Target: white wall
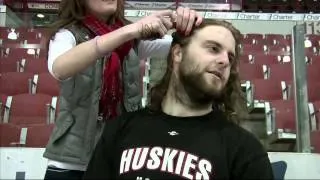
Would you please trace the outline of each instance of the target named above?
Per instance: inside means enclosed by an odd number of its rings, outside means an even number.
[[[46,170],[47,160],[42,157],[44,150],[43,148],[0,148],[0,179],[15,179],[16,175],[16,172],[26,172],[26,175],[25,179],[43,179]],[[269,153],[269,155],[271,162],[280,161],[286,161],[288,166],[286,176],[285,174],[285,179],[320,179],[320,154],[281,153]]]
[[[247,20],[233,20],[231,21],[234,25],[234,26],[238,28],[243,34],[251,33],[255,33],[268,34],[266,33],[273,34],[291,34],[293,26],[298,22],[292,21],[267,21]]]
[[[245,34],[250,33],[255,33],[268,34],[266,33],[273,34],[291,34],[293,26],[297,24],[297,21],[279,21],[253,20],[228,20],[228,21],[233,23],[233,25],[241,31],[241,33]],[[129,20],[134,22],[141,18],[132,17],[129,17]]]
[[[2,4],[0,1],[0,23],[0,27],[2,27],[6,25],[6,6],[5,5],[1,5]]]

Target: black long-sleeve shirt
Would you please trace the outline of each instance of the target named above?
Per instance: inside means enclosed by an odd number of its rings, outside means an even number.
[[[137,112],[128,113],[113,121],[107,122],[106,126],[85,174],[84,179],[134,179],[138,180],[171,179],[273,179],[272,169],[267,154],[258,140],[251,134],[242,128],[235,124],[226,120],[221,111],[213,111],[205,116],[187,117],[174,117],[161,112],[157,113],[145,109]]]

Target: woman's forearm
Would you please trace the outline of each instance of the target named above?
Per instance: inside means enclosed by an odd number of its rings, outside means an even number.
[[[138,35],[136,28],[134,24],[129,25],[125,26],[107,34],[106,34],[95,40],[95,39],[82,43],[71,49],[65,53],[61,55],[54,61],[53,66],[53,72],[56,78],[63,80],[73,76],[78,73],[84,70],[95,62],[99,57],[100,59],[101,54],[107,54],[124,43],[137,37]]]

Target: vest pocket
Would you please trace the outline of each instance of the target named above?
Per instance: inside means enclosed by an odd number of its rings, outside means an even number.
[[[58,141],[65,135],[66,135],[74,123],[75,122],[73,116],[71,115],[69,116],[67,116],[66,119],[63,120],[61,124],[57,125],[56,128],[57,129],[54,133],[52,139],[52,143],[56,143]]]

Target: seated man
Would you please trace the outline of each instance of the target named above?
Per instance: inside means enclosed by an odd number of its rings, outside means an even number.
[[[160,83],[151,89],[151,100],[148,108],[135,112],[125,114],[114,121],[107,122],[104,131],[86,172],[85,179],[135,179],[139,180],[170,179],[273,179],[272,169],[267,154],[258,140],[251,134],[237,125],[239,115],[244,114],[245,106],[244,98],[242,98],[238,71],[240,32],[227,22],[214,20],[206,20],[200,26],[195,28],[189,37],[183,36],[178,33],[173,33],[173,40],[170,52],[168,56],[168,64],[166,73]]]

